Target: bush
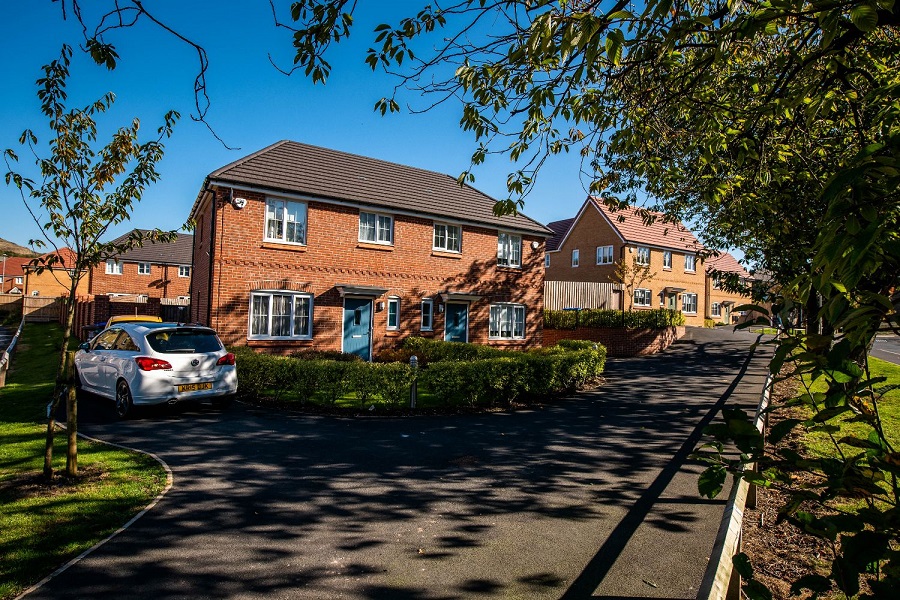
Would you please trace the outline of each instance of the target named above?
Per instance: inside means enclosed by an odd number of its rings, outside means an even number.
[[[373,359],[375,363],[405,363],[409,366],[410,356],[417,355],[418,366],[425,366],[428,362],[426,357],[409,348],[401,348],[399,349],[390,349],[379,352]]]
[[[304,349],[292,352],[288,355],[292,358],[303,360],[328,360],[354,362],[361,362],[364,360],[357,355],[352,353],[345,353],[337,351]]]
[[[709,318],[705,318],[704,321],[703,327],[711,329],[715,327],[715,323],[713,319]]]
[[[426,362],[455,361],[461,361],[474,360],[499,356],[508,355],[510,351],[499,350],[488,346],[469,343],[450,342],[413,336],[404,341],[403,348]]]
[[[604,309],[584,309],[576,311],[564,311],[548,310],[544,312],[544,327],[548,329],[574,329],[578,327],[613,328],[664,328],[672,326],[684,326],[686,317],[679,311],[664,309],[659,309],[632,311],[627,311]]]
[[[358,381],[353,375],[362,364],[355,361],[340,360],[342,361],[319,361],[320,368],[318,375],[318,390],[322,395],[327,403],[334,406],[340,398],[353,390],[354,386]]]
[[[416,375],[414,371],[408,364],[398,363],[389,363],[387,364],[369,364],[369,371],[374,381],[375,392],[384,402],[398,406],[409,400],[409,389]]]
[[[278,358],[270,355],[257,353],[247,348],[233,348],[236,358],[236,366],[239,384],[238,389],[241,395],[254,398],[260,396],[264,390],[271,388],[273,380],[273,374],[276,368],[275,362]]]

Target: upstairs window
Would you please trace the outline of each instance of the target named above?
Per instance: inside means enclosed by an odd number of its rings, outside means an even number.
[[[613,248],[612,244],[607,246],[598,246],[596,249],[596,264],[601,265],[612,264],[614,261],[613,252]]]
[[[696,265],[696,256],[692,254],[685,254],[685,272],[694,272]]]
[[[434,230],[433,249],[443,251],[459,253],[461,250],[461,227],[453,225],[438,223],[434,223]]]
[[[359,241],[364,242],[383,244],[389,245],[393,244],[393,217],[388,215],[364,212],[360,212],[359,229]]]
[[[545,254],[545,259],[544,264],[545,268],[549,268],[550,266],[550,256],[549,254]]]
[[[307,208],[307,203],[282,200],[268,199],[266,203],[266,221],[265,240],[285,243],[306,244]]]
[[[181,277],[190,277],[191,273],[191,267],[182,265],[178,267],[178,276]]]
[[[139,275],[151,275],[151,263],[138,263],[137,267],[137,271]]]
[[[571,265],[573,268],[578,267],[580,262],[580,249],[572,249]]]
[[[498,266],[513,267],[521,267],[521,236],[509,233],[501,232],[498,235]]]
[[[638,246],[636,252],[636,261],[638,265],[646,266],[650,264],[650,247],[642,247]]]
[[[122,265],[119,261],[112,259],[108,259],[106,262],[105,274],[120,275],[122,274]]]
[[[672,251],[663,251],[663,268],[671,270],[672,266]]]

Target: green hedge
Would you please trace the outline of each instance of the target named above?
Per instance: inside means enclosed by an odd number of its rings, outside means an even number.
[[[525,352],[497,350],[488,347],[415,338],[407,350],[420,353],[425,357],[423,368],[412,369],[407,362],[369,363],[360,361],[305,359],[260,354],[244,348],[236,349],[240,394],[253,398],[265,398],[278,402],[317,403],[332,406],[351,403],[361,407],[376,404],[398,407],[408,404],[410,387],[415,379],[420,393],[430,397],[441,406],[507,404],[516,400],[529,401],[572,390],[603,374],[606,358],[606,348],[588,341],[564,340],[552,348]]]
[[[585,309],[581,310],[544,310],[544,329],[574,329],[578,327],[643,329],[648,328],[654,329],[675,326],[684,326],[686,317],[679,311],[664,309],[657,309],[633,311],[627,311],[604,309]]]

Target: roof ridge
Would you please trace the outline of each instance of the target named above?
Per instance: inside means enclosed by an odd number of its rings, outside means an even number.
[[[212,172],[208,176],[208,178],[219,176],[223,172],[234,167],[238,166],[275,148],[291,142],[291,140],[284,139],[272,144],[234,161]]]

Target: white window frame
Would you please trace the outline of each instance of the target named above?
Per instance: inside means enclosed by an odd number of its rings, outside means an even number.
[[[650,264],[651,256],[651,249],[646,246],[636,246],[636,264],[642,266],[646,266]],[[645,259],[642,259],[642,256],[645,256]]]
[[[698,295],[695,293],[682,293],[682,312],[686,314],[696,314],[698,310]],[[688,310],[688,298],[692,298],[692,306],[693,310]]]
[[[663,253],[663,269],[670,270],[672,269],[672,252],[666,249]]]
[[[521,268],[522,260],[522,239],[521,235],[502,231],[498,233],[498,249],[497,262],[498,266],[512,268]]]
[[[105,273],[109,275],[122,275],[122,263],[117,260],[113,259],[107,259]]]
[[[430,299],[423,299],[421,303],[421,311],[422,313],[420,323],[420,331],[433,331],[434,323],[434,300],[429,298]],[[427,324],[426,321],[426,315],[427,317]]]
[[[15,277],[14,280],[15,285],[22,285],[24,280],[23,277]]]
[[[365,243],[385,245],[393,245],[394,241],[394,217],[388,214],[365,211],[360,211],[359,218],[359,224],[358,241]],[[373,217],[374,221],[371,229],[373,238],[369,239],[363,237],[363,221],[364,215]],[[384,228],[384,221],[387,221],[388,226]]]
[[[433,245],[432,249],[438,251],[454,253],[461,253],[462,237],[462,227],[459,225],[455,225],[447,223],[435,222],[433,234]],[[456,241],[455,248],[450,245],[451,238],[450,234],[451,230],[456,230]],[[442,230],[443,245],[439,244],[439,230]]]
[[[684,268],[685,272],[696,272],[696,254],[685,254],[684,258],[685,262]],[[691,263],[689,268],[689,262]]]
[[[312,339],[313,335],[314,307],[314,299],[312,294],[292,292],[283,290],[259,290],[251,292],[249,300],[248,340],[295,340]],[[271,335],[273,315],[272,300],[274,296],[282,296],[290,298],[289,303],[289,315],[290,335]],[[253,333],[254,315],[254,302],[257,298],[262,299],[267,297],[266,314],[266,333]],[[308,310],[306,331],[295,332],[296,307],[298,298],[306,299],[308,303]]]
[[[183,265],[178,265],[178,277],[186,278],[191,276],[191,266]]]
[[[717,302],[713,303],[712,303],[710,311],[711,316],[716,317],[721,317],[721,304]]]
[[[400,328],[400,298],[396,296],[390,296],[387,300],[387,304],[386,327],[388,331],[398,331]],[[391,324],[392,308],[393,306],[393,314],[395,321],[393,325]]]
[[[490,305],[489,320],[489,340],[524,340],[526,336],[526,313],[524,304],[506,303],[495,303]]]
[[[579,267],[580,261],[580,250],[576,248],[572,250],[571,263],[571,267],[575,268]]]
[[[596,265],[602,265],[613,264],[614,260],[614,254],[613,245],[608,245],[604,246],[596,246]]]
[[[296,245],[306,245],[308,217],[308,205],[304,202],[274,198],[267,198],[264,219],[264,241]],[[300,240],[289,240],[287,232],[289,223],[297,223],[301,221],[289,221],[295,211],[298,217],[302,214],[302,233]],[[281,233],[270,235],[269,218],[270,209],[275,217],[274,221],[279,221],[277,217],[280,212]]]
[[[152,270],[151,263],[147,262],[138,262],[137,265],[137,271],[138,275],[150,275]]]
[[[633,302],[635,307],[650,307],[652,303],[652,290],[645,288],[636,288],[633,293]],[[639,301],[639,295],[641,296]]]

